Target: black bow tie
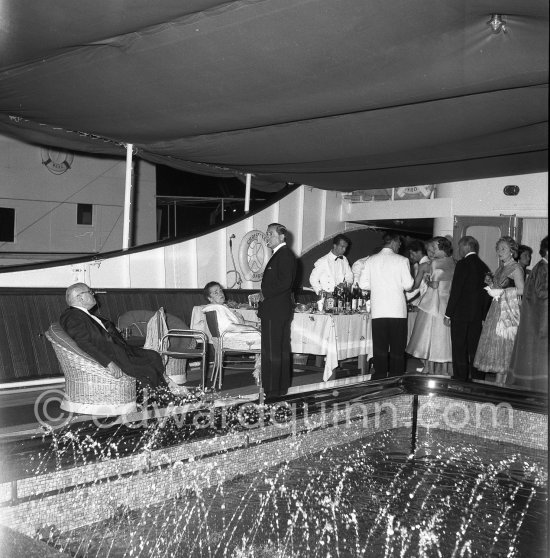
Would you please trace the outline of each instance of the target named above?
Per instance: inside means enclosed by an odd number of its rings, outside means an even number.
[[[337,256],[335,259],[335,261],[341,259],[343,259],[343,256]]]

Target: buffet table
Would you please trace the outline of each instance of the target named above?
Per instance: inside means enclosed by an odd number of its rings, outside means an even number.
[[[291,349],[293,353],[302,353],[320,355],[326,355],[323,377],[323,381],[328,381],[332,375],[334,369],[338,367],[338,361],[362,355],[372,354],[372,345],[371,322],[368,314],[323,314],[295,313],[291,326]]]
[[[302,313],[296,312],[291,323],[291,351],[294,353],[320,355],[326,355],[323,377],[323,381],[327,381],[332,375],[333,371],[338,365],[338,361],[362,355],[372,354],[372,339],[370,318],[368,314],[337,314]],[[208,332],[201,306],[195,306],[192,312],[190,329],[197,329]],[[250,308],[239,308],[234,309],[241,314],[245,320],[258,322],[257,310]]]

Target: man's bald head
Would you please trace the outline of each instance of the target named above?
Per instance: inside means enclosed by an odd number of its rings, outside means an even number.
[[[75,283],[67,288],[65,297],[68,306],[80,306],[89,309],[96,305],[94,294],[86,283]]]

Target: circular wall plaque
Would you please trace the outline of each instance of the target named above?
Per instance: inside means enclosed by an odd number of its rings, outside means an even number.
[[[59,175],[70,169],[74,158],[74,154],[68,151],[46,147],[41,149],[42,163],[47,169],[54,174]]]
[[[256,282],[261,280],[263,276],[263,272],[271,255],[271,250],[267,244],[267,239],[264,232],[258,230],[254,230],[245,234],[240,244],[238,257],[243,276],[247,280]]]

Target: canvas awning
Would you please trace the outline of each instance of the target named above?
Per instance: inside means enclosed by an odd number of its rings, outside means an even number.
[[[1,2],[0,61],[0,133],[26,141],[73,150],[124,156],[124,143],[133,143],[140,158],[194,172],[225,175],[252,173],[261,181],[301,183],[337,191],[434,183],[547,170],[548,74],[548,0],[407,0],[247,0],[223,2],[212,0],[87,0],[9,0]],[[487,22],[493,13],[501,13],[508,31],[494,34]]]

